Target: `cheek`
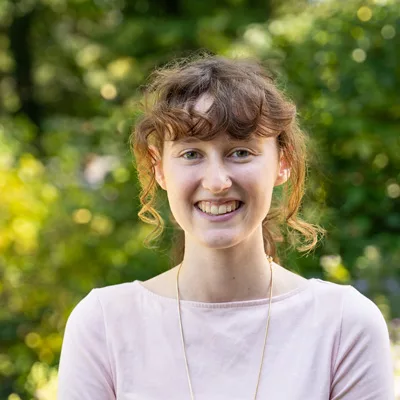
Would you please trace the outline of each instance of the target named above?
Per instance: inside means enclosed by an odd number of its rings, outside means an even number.
[[[238,184],[243,190],[243,194],[247,197],[247,201],[251,203],[254,207],[253,211],[257,210],[261,213],[266,213],[271,204],[271,200],[274,187],[275,177],[275,172],[270,164],[260,163],[261,164],[252,167],[244,168],[236,174]]]
[[[168,197],[171,207],[173,207],[178,204],[182,207],[185,203],[189,204],[191,196],[195,187],[193,177],[188,172],[184,173],[180,170],[176,171],[172,170],[166,175],[166,185]]]
[[[259,163],[244,165],[240,168],[234,169],[234,176],[237,181],[244,187],[249,187],[253,189],[264,190],[269,187],[274,185],[275,180],[276,168],[270,163],[260,161]]]

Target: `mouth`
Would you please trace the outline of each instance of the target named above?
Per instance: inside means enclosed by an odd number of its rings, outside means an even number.
[[[244,203],[238,200],[233,200],[235,201],[230,201],[223,204],[218,205],[212,204],[209,202],[205,202],[201,201],[196,203],[195,206],[198,210],[204,214],[211,216],[215,216],[215,217],[229,214],[233,213],[238,210],[242,207]]]

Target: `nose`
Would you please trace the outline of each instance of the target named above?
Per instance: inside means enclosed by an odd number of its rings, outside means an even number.
[[[203,188],[213,193],[217,194],[225,191],[232,186],[232,182],[229,176],[229,174],[224,165],[221,163],[214,162],[216,163],[210,163],[204,170],[204,174],[202,182]]]

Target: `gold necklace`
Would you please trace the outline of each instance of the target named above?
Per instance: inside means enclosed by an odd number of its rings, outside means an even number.
[[[186,348],[184,338],[182,322],[181,313],[180,303],[179,288],[179,276],[181,267],[183,262],[179,266],[176,279],[176,291],[178,310],[180,329],[184,356],[189,387],[192,400],[194,400],[194,396],[192,386],[189,370],[186,352]],[[256,388],[254,398],[256,400],[260,381],[264,357],[270,319],[272,292],[273,283],[272,264],[273,259],[271,256],[267,256],[270,268],[270,283],[269,304],[265,335],[263,348],[261,360]]]

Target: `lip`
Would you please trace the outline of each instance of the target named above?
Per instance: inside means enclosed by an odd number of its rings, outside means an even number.
[[[196,205],[194,207],[197,213],[202,217],[211,222],[224,222],[229,220],[233,218],[242,210],[244,203],[240,201],[240,206],[235,210],[229,213],[221,215],[212,215],[205,213],[199,209]]]
[[[203,199],[195,202],[195,205],[202,201],[203,202],[209,202],[213,203],[217,205],[220,205],[224,204],[228,202],[234,201],[238,201],[242,203],[243,203],[242,201],[236,198],[226,198],[222,199]]]

